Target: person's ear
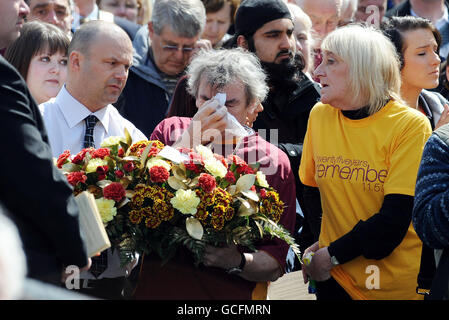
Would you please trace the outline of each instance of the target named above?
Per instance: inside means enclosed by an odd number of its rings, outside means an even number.
[[[246,39],[243,35],[239,35],[237,39],[237,44],[238,46],[243,48],[247,50],[249,50],[248,43]]]
[[[70,69],[77,71],[79,71],[81,67],[82,61],[84,57],[83,56],[80,52],[76,51],[72,51],[69,57],[69,65]]]
[[[149,21],[148,24],[149,38],[152,40],[154,36],[154,29],[152,21]]]

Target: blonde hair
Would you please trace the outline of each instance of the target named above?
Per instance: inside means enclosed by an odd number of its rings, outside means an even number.
[[[381,109],[389,99],[393,99],[402,103],[400,96],[401,78],[399,66],[399,60],[394,45],[380,31],[370,27],[354,24],[339,28],[331,32],[323,41],[321,46],[321,50],[333,53],[348,64],[350,77],[349,85],[354,97],[354,102],[357,100],[369,105],[369,113],[373,114]]]

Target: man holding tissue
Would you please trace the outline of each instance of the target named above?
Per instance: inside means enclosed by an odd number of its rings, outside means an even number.
[[[301,182],[297,173],[302,155],[302,148],[307,126],[310,110],[320,99],[320,87],[303,73],[305,62],[301,52],[297,50],[292,16],[287,6],[283,0],[243,0],[236,13],[234,44],[256,54],[268,76],[269,92],[263,103],[264,110],[254,123],[253,128],[260,133],[266,132],[266,139],[277,146],[287,154],[295,176],[296,186],[296,194],[299,206],[295,231],[302,231],[294,235],[302,251],[318,239],[320,224],[320,217],[311,216],[305,209],[305,198],[316,200],[315,194],[310,195]],[[299,261],[294,260],[289,267],[293,270],[300,267]]]
[[[187,70],[189,77],[188,87],[191,94],[195,96],[198,111],[193,118],[173,117],[164,120],[154,129],[151,139],[158,139],[168,146],[192,148],[200,144],[205,145],[210,144],[214,152],[225,157],[235,155],[243,159],[249,164],[257,162],[261,164],[260,170],[266,175],[267,182],[279,192],[281,199],[285,204],[285,209],[279,222],[292,233],[295,221],[295,187],[294,178],[287,156],[279,149],[266,141],[246,125],[250,119],[254,121],[258,113],[263,109],[260,103],[266,96],[268,88],[265,82],[265,75],[256,56],[240,48],[238,49],[200,52],[193,60]],[[219,247],[207,246],[202,265],[195,267],[191,253],[186,250],[178,252],[176,257],[162,268],[159,261],[148,255],[145,258],[134,298],[142,299],[266,299],[268,281],[273,281],[284,274],[285,260],[289,246],[284,242],[277,239],[267,239],[256,244],[257,252],[251,252],[247,249],[234,246]],[[225,94],[225,100],[220,103],[220,97],[217,93]]]

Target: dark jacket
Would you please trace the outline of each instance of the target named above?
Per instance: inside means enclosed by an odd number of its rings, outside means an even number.
[[[298,172],[302,151],[302,146],[306,132],[309,115],[312,108],[320,99],[320,89],[319,85],[311,80],[305,76],[297,83],[297,87],[290,92],[284,92],[275,94],[271,91],[263,104],[264,110],[258,116],[252,127],[260,133],[264,137],[264,132],[260,129],[266,129],[266,140],[277,146],[287,154],[298,185],[300,182]],[[302,188],[297,188],[298,200],[302,206]],[[270,129],[277,129],[277,137],[270,133]]]
[[[157,124],[165,118],[168,108],[170,97],[153,62],[148,55],[150,48],[147,25],[138,30],[138,32],[133,42],[134,52],[133,62],[126,85],[121,95],[118,100],[114,105],[124,117],[130,121],[147,136],[150,136]]]
[[[3,140],[3,155],[0,159],[0,199],[11,214],[11,219],[17,224],[27,258],[28,270],[28,276],[50,282],[59,282],[63,265],[76,265],[82,267],[87,264],[87,257],[79,227],[78,208],[72,194],[72,189],[64,177],[54,165],[48,138],[40,112],[23,79],[17,71],[0,56],[0,135]]]
[[[312,221],[313,217],[305,210],[304,191],[304,186],[300,180],[298,172],[302,153],[302,147],[307,128],[308,120],[311,109],[320,99],[320,86],[305,76],[301,80],[296,83],[296,88],[288,92],[284,92],[274,93],[272,90],[263,104],[264,110],[258,116],[253,125],[254,129],[269,142],[277,146],[287,154],[295,178],[296,188],[296,196],[303,213],[297,215],[295,231],[299,233],[294,235],[296,240],[299,245],[302,252],[316,240],[312,231],[312,224],[319,224]],[[299,263],[294,262],[294,268],[299,267]],[[271,133],[270,129],[278,130]]]

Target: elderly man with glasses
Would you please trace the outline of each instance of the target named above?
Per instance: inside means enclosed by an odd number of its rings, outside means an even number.
[[[211,48],[210,42],[203,40],[199,40],[206,23],[206,15],[203,3],[199,0],[159,0],[154,3],[152,18],[150,22],[139,30],[133,43],[135,52],[133,62],[133,66],[130,70],[128,81],[121,96],[115,105],[124,117],[130,121],[145,134],[149,136],[157,124],[165,117],[173,92],[178,80],[185,70],[194,52],[201,47]]]

